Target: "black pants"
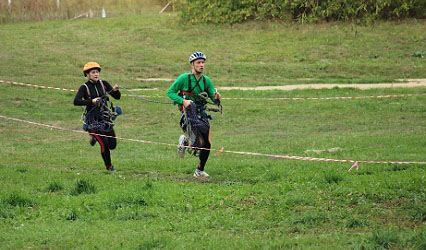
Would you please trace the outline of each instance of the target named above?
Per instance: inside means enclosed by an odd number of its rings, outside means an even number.
[[[95,137],[99,144],[101,148],[101,154],[105,164],[106,168],[110,167],[112,165],[111,161],[110,150],[114,150],[115,149],[117,145],[116,136],[114,131],[113,128],[110,132],[102,133],[97,133],[93,131],[88,131],[95,134],[92,135]],[[107,136],[102,136],[102,135],[106,135]]]
[[[199,158],[200,162],[199,160],[198,170],[199,169],[204,172],[204,168],[209,157],[210,151],[211,150],[200,150]],[[209,140],[209,133],[206,134],[202,133],[200,137],[201,142],[200,143],[202,148],[210,149],[211,148],[211,144]],[[209,130],[210,132],[210,129]]]

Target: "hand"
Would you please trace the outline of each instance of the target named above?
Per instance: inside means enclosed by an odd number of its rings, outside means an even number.
[[[188,108],[192,102],[191,100],[186,100],[184,99],[182,103],[184,107],[184,108]]]
[[[113,89],[112,89],[114,92],[119,90],[119,87],[116,83],[113,87]]]
[[[102,98],[98,97],[93,99],[92,98],[92,103],[94,104],[98,103],[96,102]]]
[[[222,99],[221,98],[221,96],[219,92],[215,92],[214,94],[214,98],[218,100]]]

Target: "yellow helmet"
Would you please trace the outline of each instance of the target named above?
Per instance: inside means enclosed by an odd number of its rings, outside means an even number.
[[[92,69],[93,69],[97,68],[100,72],[101,70],[101,69],[100,65],[96,62],[89,62],[85,64],[83,68],[83,72],[85,77],[86,77],[88,72]]]

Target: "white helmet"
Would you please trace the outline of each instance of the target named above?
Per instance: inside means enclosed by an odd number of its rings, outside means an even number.
[[[201,52],[196,52],[192,54],[191,55],[189,58],[189,62],[191,63],[196,60],[198,59],[202,59],[206,60],[206,56]]]

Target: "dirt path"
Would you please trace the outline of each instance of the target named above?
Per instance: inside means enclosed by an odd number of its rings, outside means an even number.
[[[357,88],[361,89],[384,88],[407,87],[426,87],[426,79],[402,79],[399,81],[407,81],[407,83],[387,83],[365,84],[298,84],[294,85],[274,86],[269,86],[247,87],[220,87],[217,89],[224,90],[283,90],[306,89],[313,89],[332,88],[336,87],[343,88]]]

